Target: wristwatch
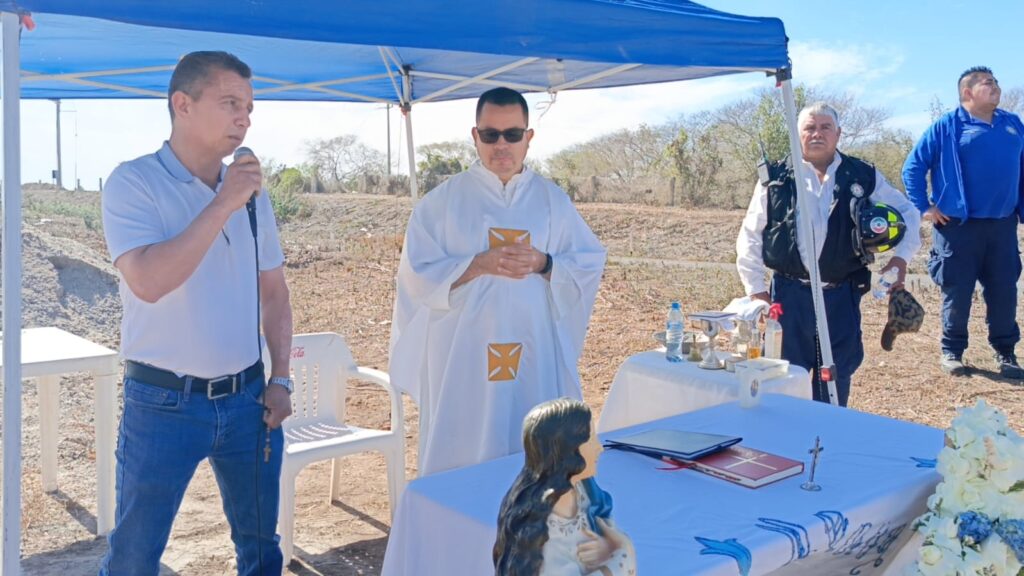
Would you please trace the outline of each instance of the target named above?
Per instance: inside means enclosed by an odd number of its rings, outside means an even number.
[[[553,260],[552,256],[548,253],[549,254],[545,254],[546,261],[544,267],[537,273],[542,275],[550,273],[552,269],[553,265]]]
[[[289,394],[292,394],[294,390],[294,383],[292,379],[288,377],[280,376],[274,376],[276,377],[271,377],[268,383],[270,385],[279,385],[285,388]]]

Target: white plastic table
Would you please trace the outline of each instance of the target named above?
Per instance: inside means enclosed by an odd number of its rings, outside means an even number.
[[[45,491],[52,492],[58,490],[57,477],[59,398],[60,376],[67,373],[88,372],[93,377],[95,389],[94,410],[96,440],[97,494],[97,535],[104,535],[112,531],[115,508],[115,464],[114,455],[115,445],[114,430],[117,378],[119,370],[117,352],[57,328],[45,327],[22,330],[22,378],[36,378],[38,383],[42,484]]]
[[[723,370],[708,370],[699,368],[697,362],[667,362],[663,350],[635,354],[624,361],[615,375],[603,408],[598,426],[599,433],[683,413],[693,411],[738,399],[739,381],[736,374]],[[761,392],[782,394],[805,399],[812,399],[810,376],[806,369],[791,364],[785,377],[767,380],[761,384]]]

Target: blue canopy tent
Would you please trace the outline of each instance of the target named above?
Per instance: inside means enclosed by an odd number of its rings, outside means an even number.
[[[3,574],[18,574],[20,531],[20,338],[21,316],[19,99],[80,99],[165,98],[169,76],[180,55],[197,49],[221,49],[233,52],[253,67],[256,99],[395,103],[405,112],[410,173],[414,173],[411,106],[418,103],[474,97],[487,88],[502,85],[533,93],[665,82],[752,71],[776,75],[783,89],[793,150],[799,153],[785,32],[781,20],[727,14],[684,0],[493,0],[486,2],[447,0],[351,0],[341,3],[331,0],[178,0],[170,3],[145,0],[0,0],[2,32],[3,178],[3,359],[5,400],[3,410]],[[114,506],[100,494],[97,507]],[[819,329],[826,352],[828,331]],[[101,535],[113,527],[97,526]]]
[[[220,2],[212,15],[209,2],[77,2],[66,0],[19,2],[0,0],[0,10],[31,10],[38,27],[22,35],[22,98],[163,98],[170,74],[179,56],[195,49],[228,47],[257,71],[254,86],[257,99],[374,102],[393,102],[406,112],[406,131],[411,132],[411,106],[416,103],[474,97],[489,86],[504,85],[524,91],[545,92],[672,81],[749,71],[774,71],[787,67],[786,40],[780,20],[729,15],[684,1],[533,0],[526,2],[347,2],[341,10],[332,1],[312,0],[297,2]],[[411,164],[413,138],[406,138]]]

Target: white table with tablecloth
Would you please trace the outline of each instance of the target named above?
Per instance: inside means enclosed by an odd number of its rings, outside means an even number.
[[[808,473],[752,490],[690,470],[672,470],[656,459],[609,449],[600,457],[598,481],[614,498],[613,518],[635,544],[639,573],[644,576],[671,575],[845,574],[878,575],[911,534],[912,521],[926,510],[926,500],[940,479],[933,462],[943,444],[942,430],[779,394],[765,394],[760,405],[747,410],[732,402],[600,435],[606,439],[656,427],[740,435],[744,445],[806,462],[817,435],[823,447],[817,471],[818,493],[800,489]],[[383,572],[385,576],[413,575],[422,576],[480,575],[493,573],[491,554],[500,502],[522,465],[522,455],[514,455],[470,467],[420,478],[407,485],[390,534]]]
[[[668,362],[663,350],[644,352],[631,356],[624,361],[615,375],[601,414],[598,431],[604,432],[736,400],[738,396],[739,380],[736,374],[723,369],[711,370],[699,368],[697,362]],[[777,393],[808,399],[812,397],[809,372],[801,367],[790,364],[786,376],[763,381],[760,389],[762,393]]]

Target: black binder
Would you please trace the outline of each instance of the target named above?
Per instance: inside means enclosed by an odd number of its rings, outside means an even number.
[[[694,460],[741,442],[742,438],[734,436],[667,429],[655,429],[613,439],[606,440],[605,447],[636,452],[656,458],[667,457],[679,460]]]

